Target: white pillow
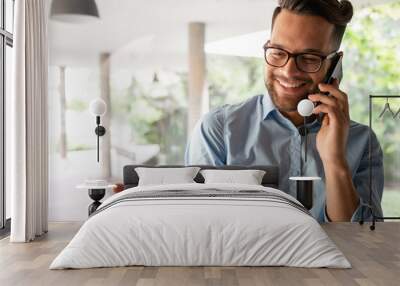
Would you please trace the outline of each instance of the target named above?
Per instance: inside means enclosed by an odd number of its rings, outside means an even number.
[[[158,168],[140,167],[136,167],[135,170],[139,177],[138,186],[155,185],[174,184],[195,183],[194,179],[201,168],[197,167],[192,167],[170,168]]]
[[[261,185],[264,176],[266,172],[261,170],[225,170],[208,169],[200,171],[200,172],[204,178],[206,183],[231,183],[244,184],[257,185]]]

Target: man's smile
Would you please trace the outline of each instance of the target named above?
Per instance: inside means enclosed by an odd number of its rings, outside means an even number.
[[[307,87],[308,81],[300,80],[291,80],[280,78],[275,78],[277,83],[278,83],[278,87],[281,91],[282,92],[286,94],[300,94],[306,91]]]

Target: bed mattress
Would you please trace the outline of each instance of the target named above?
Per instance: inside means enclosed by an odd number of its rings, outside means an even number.
[[[108,198],[84,224],[72,240],[50,265],[50,269],[110,267],[135,265],[154,266],[277,266],[351,268],[350,263],[327,235],[318,223],[299,202],[292,197],[279,190],[262,186],[231,184],[198,184],[194,183],[137,187],[129,189]]]

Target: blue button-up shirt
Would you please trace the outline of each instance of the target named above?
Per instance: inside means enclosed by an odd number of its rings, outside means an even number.
[[[313,207],[309,212],[320,222],[327,221],[325,210],[325,179],[323,165],[316,148],[316,135],[320,127],[318,121],[308,124],[308,141],[307,162],[304,162],[304,148],[302,148],[302,137],[294,124],[280,113],[273,104],[269,96],[258,95],[242,103],[234,105],[227,105],[217,108],[203,116],[194,129],[186,149],[185,160],[186,165],[200,164],[219,165],[272,165],[279,166],[279,189],[291,195],[296,197],[296,183],[288,178],[292,176],[320,176],[322,180],[314,182]],[[347,161],[351,171],[353,183],[360,197],[360,202],[351,220],[358,221],[363,210],[365,220],[371,219],[371,212],[366,208],[365,204],[369,203],[369,178],[368,149],[369,127],[351,120],[347,145]],[[382,216],[381,201],[384,180],[383,173],[382,151],[374,133],[372,132],[371,168],[372,172],[372,205],[375,210],[375,215]]]

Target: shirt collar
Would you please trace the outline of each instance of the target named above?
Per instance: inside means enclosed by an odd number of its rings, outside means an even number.
[[[269,94],[264,94],[263,97],[262,101],[263,111],[263,120],[265,120],[269,115],[272,111],[276,110],[276,108],[271,99]]]
[[[269,94],[264,94],[262,99],[263,113],[263,120],[267,119],[271,114],[272,116],[273,111],[277,112],[278,111],[276,107],[272,101]],[[307,124],[306,125],[312,133],[313,132],[317,132],[319,129],[321,125],[319,121],[318,120],[314,120],[314,121]]]

